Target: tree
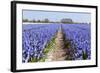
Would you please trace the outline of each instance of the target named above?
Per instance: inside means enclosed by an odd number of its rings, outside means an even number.
[[[39,20],[37,20],[37,22],[42,22]]]
[[[23,22],[28,22],[28,19],[23,19]]]

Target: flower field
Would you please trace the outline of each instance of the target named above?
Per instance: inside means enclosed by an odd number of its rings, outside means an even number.
[[[23,63],[34,62],[44,62],[48,61],[45,59],[49,56],[46,55],[53,49],[55,49],[51,47],[55,47],[55,44],[54,43],[56,38],[57,38],[56,36],[57,32],[61,26],[62,26],[65,42],[64,40],[65,46],[64,44],[65,48],[65,49],[70,48],[69,52],[71,53],[72,49],[75,51],[69,56],[72,56],[70,60],[87,60],[91,59],[91,31],[90,27],[91,28],[90,24],[66,24],[58,23],[60,24],[54,23],[56,24],[52,23],[49,23],[51,24],[23,24],[22,27],[22,61]],[[66,48],[66,43],[67,43],[69,42],[71,43],[67,44],[67,46]],[[70,59],[66,59],[66,61],[68,60]],[[70,47],[67,47],[69,46],[70,44]]]

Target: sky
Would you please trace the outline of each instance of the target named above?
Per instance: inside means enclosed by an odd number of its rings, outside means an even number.
[[[34,10],[23,10],[23,19],[34,20],[32,19],[38,20],[42,20],[46,18],[47,18],[51,21],[59,21],[64,18],[70,18],[71,19],[75,22],[79,22],[83,23],[81,22],[85,23],[89,23],[91,20],[91,14],[89,13],[85,13],[81,12],[81,13],[76,12],[78,13],[74,12],[63,12],[59,11],[61,12],[53,11],[42,11],[36,10],[38,11]]]

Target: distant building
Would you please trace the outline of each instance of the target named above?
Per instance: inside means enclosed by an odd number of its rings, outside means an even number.
[[[65,19],[61,19],[61,23],[73,23],[72,19],[64,18]]]

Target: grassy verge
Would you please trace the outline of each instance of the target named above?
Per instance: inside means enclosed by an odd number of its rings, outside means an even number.
[[[54,49],[55,41],[55,37],[56,39],[55,35],[47,45],[43,52],[45,56],[38,61],[42,62],[46,62],[45,61],[47,58],[47,54]]]
[[[52,50],[53,50],[53,49],[55,42],[55,37],[56,39],[55,35],[51,40],[46,46],[43,51],[44,56],[43,57],[38,59],[33,57],[34,58],[31,58],[30,62],[45,62],[45,60],[47,57],[48,52]]]

